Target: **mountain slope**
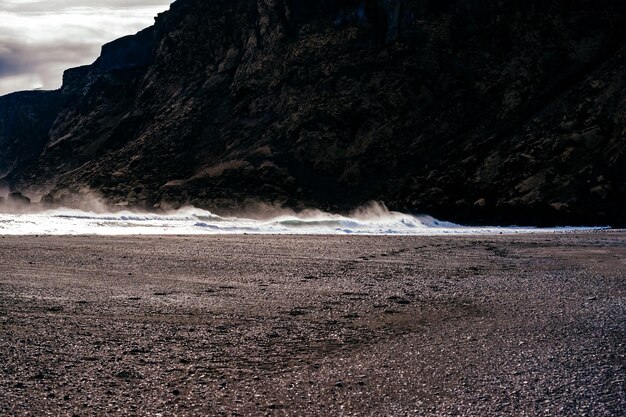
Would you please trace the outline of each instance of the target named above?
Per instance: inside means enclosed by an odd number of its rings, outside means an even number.
[[[420,211],[458,221],[548,224],[563,223],[626,223],[620,198],[625,191],[626,134],[624,2],[579,0],[563,1],[386,0],[301,2],[282,0],[178,0],[168,12],[159,16],[154,27],[103,47],[103,55],[91,66],[67,71],[60,94],[60,109],[48,135],[46,149],[21,163],[4,178],[14,190],[66,204],[80,195],[97,192],[113,203],[151,208],[192,204],[213,209],[238,207],[260,201],[296,207],[313,206],[335,210],[350,208],[372,199],[382,200],[395,209]]]

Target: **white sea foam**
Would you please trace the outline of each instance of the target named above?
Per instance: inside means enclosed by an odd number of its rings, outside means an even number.
[[[373,204],[347,215],[332,214],[316,210],[310,210],[299,212],[284,211],[264,219],[259,219],[251,214],[247,216],[219,216],[208,211],[189,207],[168,213],[160,214],[123,211],[112,213],[102,213],[69,209],[56,209],[37,213],[11,214],[0,214],[0,235],[175,235],[230,234],[313,234],[336,235],[436,235],[489,234],[510,234],[580,230],[588,230],[594,228],[559,228],[543,229],[523,227],[467,227],[443,221],[424,215],[412,215],[387,210],[383,204]]]

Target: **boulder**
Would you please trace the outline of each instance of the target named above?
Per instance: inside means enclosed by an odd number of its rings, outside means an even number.
[[[13,192],[8,195],[7,199],[8,203],[10,203],[14,205],[29,205],[31,204],[31,200],[27,197],[18,192]]]

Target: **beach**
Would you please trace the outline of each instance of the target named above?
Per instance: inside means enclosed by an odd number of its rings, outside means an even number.
[[[626,404],[626,232],[609,230],[542,234],[451,236],[268,236],[264,235],[204,236],[0,236],[0,414],[5,415],[473,415],[624,415]]]

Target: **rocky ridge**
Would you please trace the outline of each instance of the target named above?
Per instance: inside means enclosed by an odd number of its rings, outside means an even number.
[[[330,210],[345,210],[371,200],[383,200],[393,209],[424,212],[451,220],[475,223],[579,224],[626,224],[620,200],[626,188],[625,30],[626,4],[612,1],[494,1],[352,0],[305,3],[286,0],[179,0],[148,29],[105,46],[101,57],[91,66],[66,71],[62,90],[48,95],[59,98],[59,108],[53,123],[36,110],[32,137],[17,136],[0,123],[2,166],[12,166],[1,174],[11,190],[52,203],[70,204],[82,195],[99,194],[111,203],[154,209],[190,204],[211,209],[230,209],[263,202],[298,208],[314,206]],[[38,142],[27,157],[5,152],[6,143],[23,143]],[[5,98],[0,99],[0,120],[15,120]],[[30,93],[19,93],[25,107]],[[44,141],[34,131],[48,131]]]

